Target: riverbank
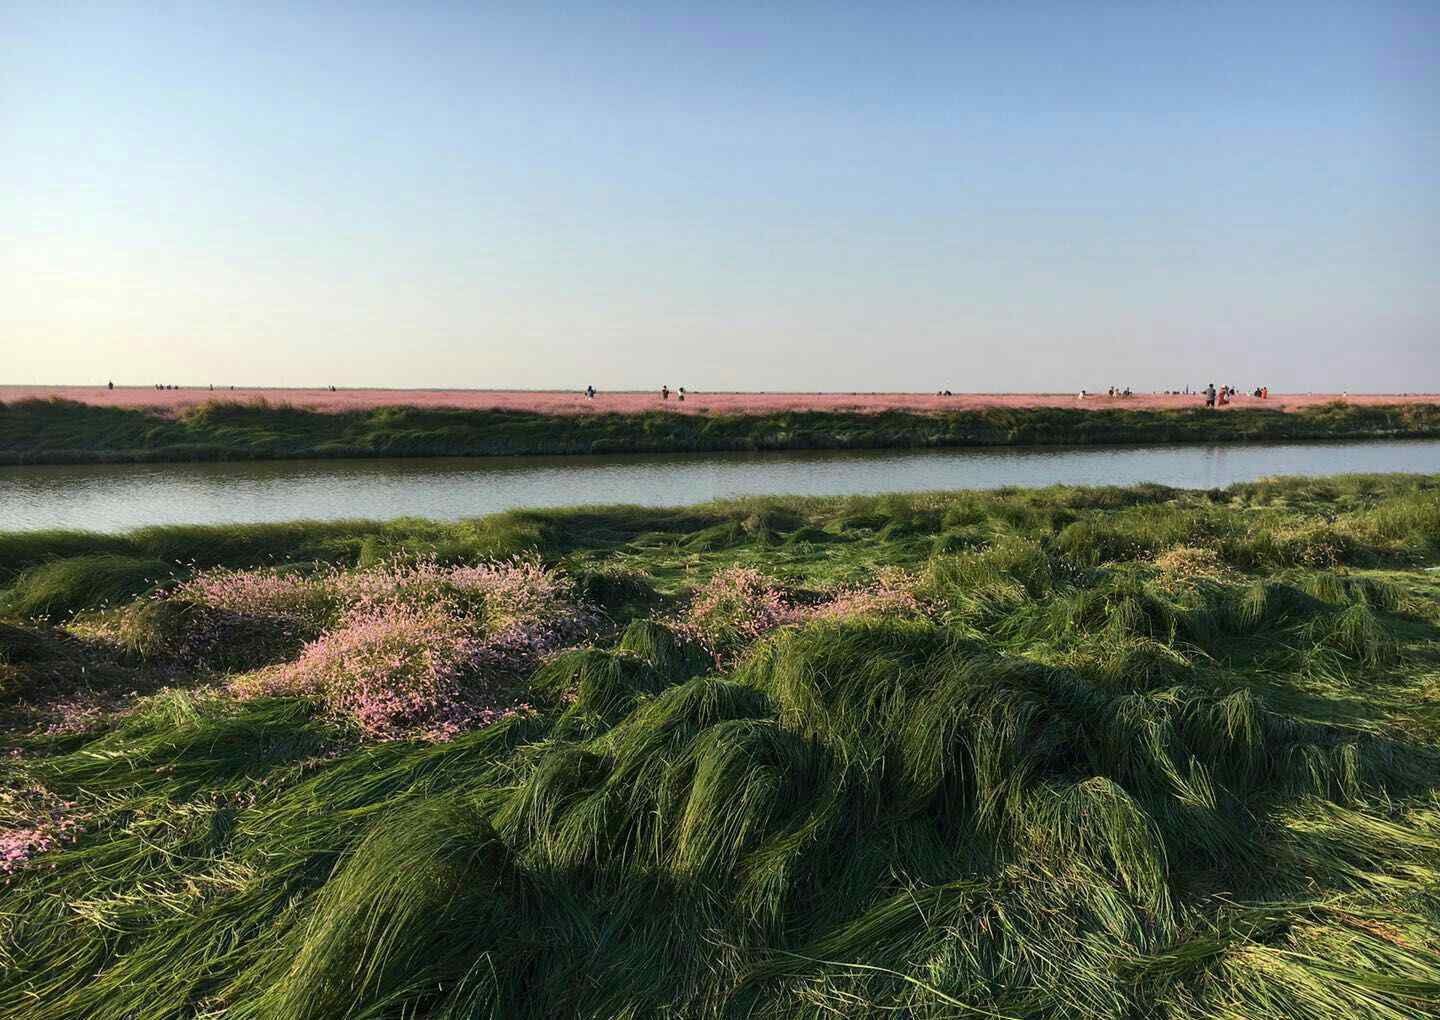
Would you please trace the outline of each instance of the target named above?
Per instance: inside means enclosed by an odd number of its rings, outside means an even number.
[[[270,1016],[747,1017],[898,1015],[1440,1018],[1440,712],[1440,477],[1275,479],[1204,493],[1152,485],[820,499],[766,498],[687,507],[523,510],[472,520],[152,528],[121,535],[0,533],[0,926],[0,1017]]]
[[[560,455],[788,450],[912,449],[954,447],[1203,443],[1440,437],[1440,402],[1403,402],[1389,398],[1304,404],[1243,398],[1236,405],[1213,409],[1193,405],[1194,398],[1137,398],[1066,406],[1041,404],[950,409],[935,403],[946,398],[915,398],[926,402],[922,409],[780,410],[735,413],[668,408],[628,412],[604,410],[604,402],[582,413],[410,406],[333,410],[263,402],[207,401],[168,407],[115,406],[56,399],[23,399],[0,404],[0,464],[41,464],[382,457]],[[1191,407],[1146,406],[1160,399],[1191,400]]]

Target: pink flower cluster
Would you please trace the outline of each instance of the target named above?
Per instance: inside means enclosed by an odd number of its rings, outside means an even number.
[[[696,591],[677,625],[681,632],[694,639],[721,662],[730,661],[763,634],[778,627],[814,619],[833,619],[864,615],[921,615],[928,612],[913,592],[913,580],[902,571],[881,571],[866,585],[837,588],[819,603],[797,604],[779,582],[752,568],[735,566],[720,571]]]
[[[806,615],[813,619],[829,619],[868,615],[910,616],[923,614],[925,609],[912,591],[880,582],[872,586],[843,589],[827,601],[809,610]]]
[[[138,691],[131,690],[126,694],[112,692],[108,695],[94,694],[56,701],[45,705],[46,714],[51,717],[44,730],[47,735],[66,735],[84,732],[92,729],[104,722],[113,720],[126,711],[128,703],[138,696]]]
[[[332,582],[333,570],[314,575],[278,571],[273,569],[237,570],[219,568],[202,572],[160,596],[179,600],[240,615],[276,619],[303,625],[323,622],[334,614],[336,603]]]
[[[33,787],[17,792],[0,794],[6,802],[6,815],[19,809],[29,816],[23,824],[15,827],[0,827],[0,874],[9,875],[38,855],[73,841],[82,831],[84,818],[75,813],[75,802],[62,800],[40,787]]]
[[[429,558],[416,561],[393,560],[361,570],[330,573],[327,580],[339,604],[350,612],[367,612],[393,606],[436,609],[458,618],[483,617],[491,626],[533,617],[568,606],[573,592],[569,576],[546,567],[537,555],[523,555],[504,561],[465,566],[444,566]]]
[[[512,690],[550,652],[584,637],[598,621],[598,615],[572,601],[570,579],[532,558],[468,567],[441,567],[432,561],[387,564],[350,573],[330,572],[325,579],[340,609],[339,622],[305,645],[296,661],[238,680],[235,688],[243,694],[298,694],[319,697],[333,714],[353,719],[368,736],[381,739],[418,736],[441,740],[529,709]]]
[[[398,607],[384,613],[357,614],[344,625],[307,644],[298,660],[258,677],[255,687],[257,693],[318,695],[332,711],[352,717],[366,733],[378,737],[393,737],[444,716],[447,709],[460,703],[460,678],[473,653],[474,640],[464,635],[447,616]]]
[[[0,873],[10,874],[33,856],[57,845],[55,838],[45,827],[0,830]]]
[[[716,573],[694,593],[679,623],[679,629],[722,662],[766,632],[785,623],[798,621],[800,615],[779,583],[753,567],[732,566]]]
[[[497,624],[530,617],[567,605],[572,593],[571,580],[561,572],[547,568],[536,555],[477,565],[446,566],[431,558],[388,561],[355,571],[329,567],[309,574],[263,569],[243,571],[223,568],[205,571],[176,586],[166,597],[245,616],[276,620],[319,629],[349,617],[364,616],[392,607],[437,610],[453,617]]]

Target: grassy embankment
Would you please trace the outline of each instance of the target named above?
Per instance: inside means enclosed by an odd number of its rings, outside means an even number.
[[[0,895],[0,1015],[19,1018],[650,1017],[1440,1017],[1440,575],[1440,477],[1262,481],[1208,494],[1152,487],[963,493],[837,500],[758,500],[693,508],[515,512],[469,522],[157,528],[114,537],[52,533],[0,535],[0,677],[9,733],[0,840],[11,873]],[[499,567],[471,566],[527,550],[544,559]],[[87,715],[86,700],[124,710]]]
[[[553,415],[525,412],[432,409],[397,407],[351,412],[329,412],[260,404],[213,403],[183,410],[174,416],[142,409],[93,406],[69,401],[26,400],[0,405],[0,464],[473,455],[479,456],[759,450],[904,448],[1015,445],[1161,443],[1440,437],[1440,404],[1363,406],[1335,403],[1289,413],[1249,408],[1167,410],[997,409],[930,414],[889,411],[874,413],[815,412],[743,415],[684,415],[676,413]]]

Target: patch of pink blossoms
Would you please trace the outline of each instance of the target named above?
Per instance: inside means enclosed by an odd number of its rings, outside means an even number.
[[[866,585],[843,587],[829,593],[822,601],[802,604],[794,601],[781,583],[753,568],[734,566],[716,573],[709,581],[697,589],[677,625],[680,631],[700,644],[721,662],[731,661],[760,636],[783,625],[803,623],[815,619],[835,619],[864,615],[923,615],[927,610],[913,592],[913,580],[902,571],[881,571]]]
[[[865,615],[906,616],[924,615],[928,611],[913,592],[913,580],[902,572],[889,571],[878,574],[869,585],[843,588],[831,594],[828,600],[807,610],[806,617],[812,619],[833,619]]]
[[[46,713],[50,718],[44,729],[45,734],[53,736],[81,733],[95,728],[104,722],[113,720],[126,711],[128,705],[139,693],[133,690],[125,694],[113,691],[108,694],[89,694],[53,702],[45,706]]]
[[[417,736],[440,740],[529,710],[513,691],[550,652],[585,637],[599,619],[596,613],[573,601],[570,579],[558,571],[547,569],[536,557],[474,566],[444,567],[432,561],[385,564],[353,572],[329,572],[324,578],[339,608],[339,622],[305,645],[296,661],[237,680],[237,689],[244,694],[297,694],[318,697],[333,714],[353,720],[367,736],[382,739]]]
[[[76,804],[62,800],[40,787],[31,787],[20,791],[0,793],[7,815],[23,814],[25,818],[21,824],[13,826],[0,826],[0,874],[8,876],[39,855],[73,841],[82,831],[84,818],[75,813]]]
[[[718,572],[695,591],[679,623],[679,630],[702,646],[718,660],[723,661],[768,631],[788,622],[797,622],[801,617],[799,611],[792,605],[784,588],[774,579],[753,568],[733,566]]]
[[[336,609],[334,578],[338,572],[328,569],[317,574],[303,574],[272,569],[237,570],[219,568],[204,571],[174,587],[164,597],[242,616],[271,619],[302,627],[319,625],[332,617]]]

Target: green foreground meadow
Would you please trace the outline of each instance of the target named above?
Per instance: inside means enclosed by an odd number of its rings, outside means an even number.
[[[123,535],[0,533],[0,1016],[18,1018],[686,1018],[959,1017],[1440,1018],[1440,520],[1440,475],[1268,480],[1204,493],[1151,486],[829,499],[761,499],[669,510],[614,508],[515,512],[451,524],[419,520],[147,529]]]

